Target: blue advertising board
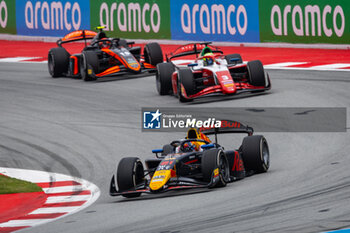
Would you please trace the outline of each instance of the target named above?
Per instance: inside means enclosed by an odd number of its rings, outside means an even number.
[[[171,0],[171,29],[172,39],[179,40],[208,41],[250,42],[260,42],[259,31],[259,0],[175,0]]]
[[[80,29],[90,29],[90,1],[84,0],[16,0],[16,17],[17,35],[44,36],[63,36],[69,32]]]

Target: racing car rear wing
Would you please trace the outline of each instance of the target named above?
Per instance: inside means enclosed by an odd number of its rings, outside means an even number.
[[[181,57],[191,55],[197,55],[201,53],[202,49],[206,47],[206,46],[210,47],[213,53],[218,53],[223,54],[223,50],[222,52],[218,47],[210,46],[208,45],[212,43],[210,42],[205,42],[201,43],[192,43],[184,45],[178,48],[173,52],[169,54],[166,54],[166,58],[167,62],[169,62],[173,59],[179,57]]]
[[[58,40],[57,43],[58,46],[61,46],[61,44],[67,43],[75,41],[85,40],[85,42],[86,44],[86,40],[93,39],[97,34],[96,32],[89,30],[78,30],[69,33],[63,37],[64,38]]]
[[[217,134],[237,133],[245,133],[249,135],[249,136],[253,135],[254,131],[253,128],[242,124],[242,123],[236,121],[226,120],[221,120],[221,127],[212,127],[207,128],[203,127],[199,129],[200,132],[206,135],[215,135],[215,140],[217,144]]]

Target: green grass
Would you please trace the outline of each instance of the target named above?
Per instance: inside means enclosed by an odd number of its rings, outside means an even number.
[[[5,176],[1,175],[0,176],[0,194],[22,193],[35,192],[41,192],[42,190],[40,187],[33,183]]]

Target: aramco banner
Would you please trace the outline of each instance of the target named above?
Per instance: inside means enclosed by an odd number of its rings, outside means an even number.
[[[350,34],[350,0],[335,0],[331,1],[327,0],[285,0],[281,1],[269,0],[260,0],[260,6],[259,10],[260,20],[260,36],[261,42],[278,42],[301,43],[320,43],[343,44],[349,44]]]

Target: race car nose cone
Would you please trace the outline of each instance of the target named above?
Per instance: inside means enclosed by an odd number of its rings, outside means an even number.
[[[171,176],[171,171],[169,170],[160,170],[155,172],[154,176],[153,176],[149,186],[152,191],[156,191],[160,189],[167,183]]]

